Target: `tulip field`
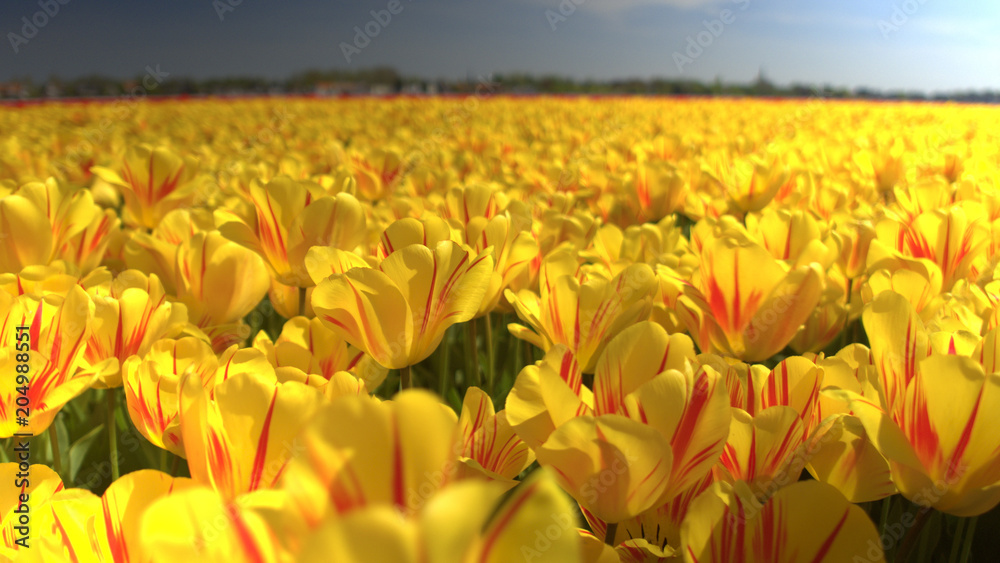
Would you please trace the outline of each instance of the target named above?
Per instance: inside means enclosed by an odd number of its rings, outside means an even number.
[[[157,562],[768,562],[990,561],[1000,494],[1000,107],[927,103],[721,98],[539,97],[471,95],[465,97],[209,98],[49,102],[0,106],[0,561]]]

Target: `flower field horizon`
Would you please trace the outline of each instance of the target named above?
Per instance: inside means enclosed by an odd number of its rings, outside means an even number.
[[[805,99],[505,96],[484,85],[473,96],[437,97],[131,99],[0,105],[0,531],[0,561],[495,562],[982,561],[1000,554],[988,544],[1000,517],[1000,316],[1000,110],[986,105]]]

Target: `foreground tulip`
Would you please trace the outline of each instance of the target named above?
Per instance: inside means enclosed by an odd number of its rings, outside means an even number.
[[[141,547],[139,552],[145,554],[152,563],[167,563],[179,561],[194,563],[225,561],[237,563],[287,563],[292,560],[277,533],[278,521],[292,517],[288,511],[286,497],[276,491],[258,490],[230,499],[207,487],[195,486],[160,497],[146,508],[139,521],[138,543]]]
[[[207,343],[197,338],[187,337],[176,340],[167,339],[156,342],[144,357],[132,356],[122,365],[121,373],[129,415],[137,430],[154,445],[168,450],[180,457],[186,457],[179,416],[180,412],[192,400],[192,396],[182,397],[180,385],[181,377],[189,377],[198,382],[211,395],[219,383],[243,373],[274,376],[274,371],[260,351],[249,349],[237,350],[235,345],[217,357]]]
[[[0,464],[0,476],[5,484],[0,500],[0,556],[12,561],[32,548],[40,535],[38,527],[28,527],[28,533],[24,534],[15,527],[21,526],[20,518],[26,508],[30,510],[45,503],[54,495],[65,489],[60,477],[48,466],[40,464],[31,464],[26,472],[15,462]],[[21,494],[27,495],[29,503],[21,503]],[[24,478],[24,473],[28,475],[29,479]],[[21,507],[21,512],[14,511]],[[18,473],[23,473],[19,478]]]
[[[470,320],[477,312],[487,289],[493,264],[491,255],[484,253],[477,255],[454,241],[441,241],[433,249],[420,245],[412,245],[397,250],[385,258],[377,268],[354,268],[341,275],[334,275],[317,286],[313,294],[313,307],[319,318],[352,345],[362,350],[385,368],[396,369],[408,367],[428,357],[439,345],[447,328],[453,324]]]
[[[326,400],[315,389],[296,382],[281,383],[257,373],[242,373],[217,385],[211,398],[200,381],[188,375],[180,384],[183,394],[180,421],[185,451],[192,477],[201,484],[210,485],[226,499],[232,499],[243,493],[271,487],[276,483],[294,452],[298,431]]]
[[[157,501],[193,487],[195,482],[187,478],[175,478],[158,470],[140,470],[123,476],[111,484],[100,499],[100,508],[88,523],[92,545],[101,560],[122,563],[130,561],[145,561],[153,555],[145,551],[141,536],[141,522],[147,508]]]
[[[542,470],[528,479],[506,499],[499,500],[504,487],[496,483],[464,482],[452,485],[434,495],[419,514],[408,520],[401,519],[391,508],[383,506],[366,507],[341,516],[327,518],[306,541],[300,556],[304,560],[332,560],[354,563],[373,561],[397,561],[401,563],[449,563],[459,561],[477,561],[485,563],[504,563],[512,561],[546,561],[572,563],[580,561],[580,549],[572,507],[548,473]]]
[[[1000,450],[1000,434],[990,429],[989,418],[1000,409],[1000,378],[992,361],[1000,344],[1000,334],[994,331],[985,337],[971,357],[934,352],[915,312],[902,296],[887,291],[871,303],[865,313],[866,330],[870,331],[878,375],[862,395],[843,393],[875,446],[889,463],[893,481],[901,493],[915,503],[958,516],[975,516],[986,512],[1000,503],[1000,466],[993,452]],[[905,343],[895,351],[900,339],[896,331],[905,326]],[[890,323],[895,328],[890,334],[883,329]]]
[[[859,560],[885,562],[877,529],[862,509],[851,504],[832,487],[819,482],[799,482],[781,490],[763,504],[737,483],[735,487],[717,483],[693,502],[682,526],[684,561],[688,563],[705,563],[737,561],[765,563],[807,561],[845,562]]]
[[[25,295],[16,299],[0,291],[0,318],[4,321],[0,339],[4,346],[0,353],[0,419],[0,437],[9,437],[18,432],[27,432],[37,436],[46,430],[66,403],[83,392],[113,367],[110,361],[87,367],[83,359],[87,339],[92,330],[93,306],[85,291],[80,286],[74,286],[64,299],[52,294],[39,301]],[[28,406],[17,405],[16,398],[23,393],[27,398]],[[17,368],[26,358],[28,369],[27,374]],[[27,331],[17,330],[18,325],[30,327]],[[18,418],[26,419],[19,425]]]
[[[409,390],[398,394],[393,400],[382,403],[368,397],[344,397],[325,405],[305,429],[281,485],[291,495],[298,510],[310,526],[317,524],[327,513],[344,514],[363,507],[374,505],[393,507],[406,516],[416,513],[435,492],[455,479],[463,447],[456,429],[456,416],[431,394],[421,390]],[[343,428],[354,428],[353,432],[344,432]]]

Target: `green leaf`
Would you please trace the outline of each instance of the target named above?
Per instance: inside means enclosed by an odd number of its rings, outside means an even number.
[[[70,445],[68,453],[69,469],[69,474],[71,482],[76,482],[79,471],[87,454],[95,440],[103,435],[104,428],[104,424],[100,424],[85,434]]]

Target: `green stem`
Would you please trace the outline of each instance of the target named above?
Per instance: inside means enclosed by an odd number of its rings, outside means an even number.
[[[927,522],[932,511],[930,507],[921,506],[916,515],[916,519],[913,525],[908,531],[905,536],[895,559],[896,563],[902,563],[906,562],[909,554],[920,535],[920,532]]]
[[[176,477],[178,472],[180,459],[182,459],[178,456],[174,455],[170,471],[171,476]]]
[[[967,563],[970,559],[972,544],[976,526],[979,517],[977,516],[970,519],[965,532],[965,537],[963,541],[963,546],[961,558],[961,563]]]
[[[53,470],[62,478],[62,474],[61,451],[60,453],[58,434],[54,423],[49,426],[48,432],[53,454]]]
[[[306,296],[307,288],[303,287],[298,287],[298,294],[299,316],[306,316]]]
[[[619,523],[607,523],[606,526],[605,543],[611,547],[615,547],[614,540],[618,524]]]
[[[493,332],[491,314],[487,313],[484,318],[486,329],[485,341],[487,348],[487,368],[486,372],[487,378],[487,392],[491,397],[493,396],[495,380],[495,362],[493,336]]]
[[[451,330],[447,331],[443,340],[438,349],[439,385],[439,391],[442,398],[447,402],[447,395],[452,383],[452,375],[449,368],[450,352],[449,338]]]
[[[110,457],[112,476],[112,481],[118,480],[119,476],[117,437],[116,408],[116,398],[114,393],[114,389],[109,388],[106,392],[107,403],[108,427]]]
[[[161,448],[160,451],[159,468],[161,472],[166,472],[167,468],[167,450]]]
[[[894,497],[890,496],[882,499],[881,515],[879,529],[880,538],[885,534],[891,507],[891,502]]]
[[[466,363],[467,373],[466,387],[472,386],[481,387],[480,375],[478,367],[478,352],[476,322],[473,320],[466,323],[467,329],[466,335],[467,339],[467,354]]]
[[[952,545],[948,561],[950,563],[957,563],[961,548],[963,544],[963,534],[968,518],[958,518],[955,532],[953,538]]]
[[[412,387],[411,376],[411,366],[406,366],[400,369],[401,385],[402,390],[410,389]]]
[[[525,354],[525,365],[532,365],[535,363],[534,356],[534,349],[532,344],[527,341],[523,341],[524,350]]]

